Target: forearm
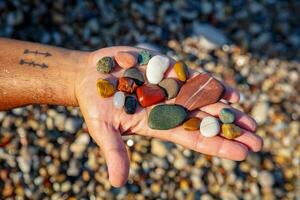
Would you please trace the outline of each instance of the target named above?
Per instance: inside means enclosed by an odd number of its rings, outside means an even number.
[[[4,110],[20,106],[31,104],[47,104],[73,106],[77,106],[77,101],[75,95],[75,82],[78,74],[87,61],[88,57],[88,53],[79,52],[40,44],[0,38],[0,110]]]

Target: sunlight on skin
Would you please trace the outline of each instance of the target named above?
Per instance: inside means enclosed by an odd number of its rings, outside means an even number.
[[[217,156],[228,159],[237,160],[243,160],[247,157],[248,150],[257,151],[261,150],[262,146],[262,139],[254,134],[256,127],[255,121],[250,117],[240,111],[235,110],[238,115],[238,119],[236,124],[243,128],[242,135],[234,140],[227,140],[220,136],[209,138],[205,138],[197,131],[186,131],[181,126],[170,130],[153,130],[148,127],[147,122],[147,117],[152,107],[144,108],[139,107],[134,115],[129,115],[125,113],[124,109],[115,109],[112,102],[112,97],[108,98],[101,98],[98,94],[96,86],[97,79],[102,78],[108,79],[116,85],[117,79],[122,76],[124,70],[117,68],[111,74],[105,75],[101,74],[96,71],[96,63],[101,57],[108,56],[112,56],[119,51],[129,51],[138,53],[141,49],[130,47],[111,47],[98,50],[93,53],[89,59],[89,65],[83,73],[78,75],[76,82],[78,83],[75,90],[77,99],[86,122],[91,136],[103,151],[108,167],[109,175],[109,179],[112,185],[118,187],[124,185],[128,177],[129,167],[129,161],[125,146],[123,141],[121,135],[127,133],[133,133],[144,136],[149,136],[172,142],[201,153]],[[218,103],[206,106],[197,111],[190,112],[190,116],[195,116],[202,118],[210,115],[217,116],[221,108],[232,107],[226,103],[218,102]],[[223,97],[227,102],[236,103],[239,99],[239,93],[230,87],[225,86],[226,91]],[[166,77],[176,77],[174,70],[170,67],[169,71],[166,73]],[[191,71],[191,77],[197,74],[195,71]],[[141,71],[145,71],[145,66],[140,66]],[[165,103],[171,103],[175,100],[170,100]],[[171,66],[175,63],[172,58]],[[152,51],[152,55],[157,54]]]

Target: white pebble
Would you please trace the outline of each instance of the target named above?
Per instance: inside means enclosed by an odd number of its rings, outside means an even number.
[[[156,55],[149,60],[146,71],[146,75],[149,82],[153,84],[157,84],[163,79],[164,75],[170,64],[170,61],[168,57],[159,55]]]
[[[125,101],[125,94],[123,92],[119,91],[114,94],[113,103],[116,108],[119,109],[123,108]]]
[[[203,136],[208,137],[213,137],[217,135],[220,131],[220,125],[218,119],[217,119],[213,117],[209,116],[210,117],[205,117],[201,122],[200,127],[200,131]]]

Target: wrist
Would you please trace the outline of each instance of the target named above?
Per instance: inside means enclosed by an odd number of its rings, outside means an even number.
[[[65,93],[62,91],[60,96],[67,98],[66,102],[61,104],[63,104],[67,106],[78,106],[78,103],[76,95],[77,87],[78,83],[80,83],[82,79],[85,75],[84,75],[88,68],[90,64],[89,63],[91,53],[89,52],[78,51],[70,50],[69,54],[67,56],[66,60],[68,60],[68,64],[66,64],[63,70],[64,78],[66,82],[67,88],[67,92]]]

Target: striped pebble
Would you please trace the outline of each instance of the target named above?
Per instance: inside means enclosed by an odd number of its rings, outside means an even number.
[[[213,117],[209,116],[210,117],[206,117],[201,121],[200,128],[200,133],[205,137],[213,137],[217,135],[220,131],[220,125],[218,119],[217,119]]]

